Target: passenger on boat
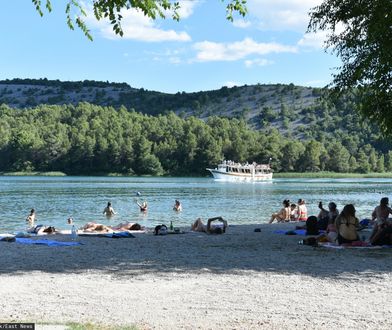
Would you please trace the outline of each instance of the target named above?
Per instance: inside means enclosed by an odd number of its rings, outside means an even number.
[[[347,243],[349,244],[355,241],[359,241],[359,237],[357,231],[359,225],[359,221],[355,214],[356,211],[354,205],[350,204],[345,205],[341,213],[337,216],[335,220],[335,224],[337,235],[337,239],[339,244],[343,244]]]
[[[273,223],[274,220],[277,220],[277,222],[281,222],[290,221],[291,211],[290,205],[290,201],[288,200],[284,200],[283,203],[283,207],[279,212],[271,214],[271,218],[269,222],[270,224]]]
[[[299,199],[298,202],[297,210],[298,216],[298,221],[306,221],[308,219],[308,215],[307,208],[305,204],[305,200],[301,199]]]
[[[111,202],[108,202],[106,207],[104,208],[103,213],[105,215],[108,217],[110,217],[116,214],[116,213],[113,208]]]
[[[173,207],[173,210],[178,212],[181,211],[182,211],[182,206],[179,200],[175,200],[175,203]]]
[[[191,229],[192,231],[203,232],[211,234],[221,234],[225,233],[228,225],[227,221],[225,220],[220,216],[219,217],[209,218],[207,222],[207,225],[204,224],[201,218],[196,219],[196,221],[191,225]],[[223,227],[222,225],[215,225],[211,224],[215,221],[219,221],[223,223]]]
[[[36,216],[35,209],[31,209],[30,214],[27,216],[26,221],[27,222],[28,222],[29,227],[33,227],[35,220]]]
[[[320,211],[317,218],[318,218],[318,228],[321,230],[326,230],[329,224],[334,221],[339,214],[336,203],[332,202],[331,201],[328,205],[328,210],[324,209],[321,200],[318,205]]]

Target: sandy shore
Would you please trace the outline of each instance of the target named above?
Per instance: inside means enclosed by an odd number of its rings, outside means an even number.
[[[232,226],[226,234],[217,236],[200,233],[189,233],[181,235],[154,236],[150,234],[137,234],[135,238],[116,239],[91,237],[79,237],[83,245],[72,247],[52,247],[0,242],[0,322],[15,322],[28,321],[38,323],[64,324],[71,322],[102,324],[110,326],[135,325],[140,329],[364,329],[392,329],[392,278],[391,273],[392,249],[365,250],[361,249],[350,249],[338,250],[297,245],[300,236],[275,235],[272,231],[279,228],[293,228],[295,224],[275,225]],[[69,240],[68,236],[59,235],[50,237],[58,240]],[[261,233],[253,232],[256,227],[261,228]]]

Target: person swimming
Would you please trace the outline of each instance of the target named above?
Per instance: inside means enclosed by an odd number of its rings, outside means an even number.
[[[173,210],[178,212],[182,211],[182,206],[179,200],[175,200],[175,203],[173,207]]]
[[[140,203],[137,201],[136,202],[139,207],[141,212],[147,212],[148,206],[147,201],[142,201],[144,202]]]

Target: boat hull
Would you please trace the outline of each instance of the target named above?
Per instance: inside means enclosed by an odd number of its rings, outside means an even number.
[[[239,173],[232,173],[222,172],[215,169],[208,169],[206,170],[210,171],[213,176],[215,180],[225,181],[238,182],[248,182],[263,181],[272,180],[272,173],[259,174],[255,174],[253,177],[251,174]]]

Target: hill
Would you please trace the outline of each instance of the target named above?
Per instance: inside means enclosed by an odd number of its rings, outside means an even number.
[[[272,157],[275,171],[294,171],[377,172],[392,171],[392,155],[390,140],[383,137],[374,125],[354,111],[359,105],[354,91],[338,99],[329,98],[328,90],[290,85],[259,85],[236,87],[203,92],[170,94],[133,88],[128,84],[90,81],[74,82],[22,79],[0,81],[0,124],[0,171],[23,171],[27,170],[60,171],[67,173],[99,173],[172,174],[176,175],[203,174],[205,167],[214,165],[223,158],[239,161],[265,161]]]
[[[287,124],[279,119],[279,114],[283,111],[293,118],[292,124],[296,126],[301,120],[300,112],[314,105],[321,94],[322,90],[315,88],[276,84],[277,85],[259,85],[235,87],[223,87],[219,90],[170,94],[133,88],[125,83],[115,83],[91,81],[63,82],[57,80],[37,79],[14,79],[0,81],[0,102],[16,108],[24,108],[33,107],[40,104],[48,104],[52,105],[71,104],[75,105],[81,102],[86,102],[103,106],[125,107],[142,113],[154,115],[167,113],[171,111],[183,117],[194,115],[199,118],[205,119],[213,115],[230,118],[244,118],[252,128],[261,129],[268,123],[277,128],[287,130]]]

